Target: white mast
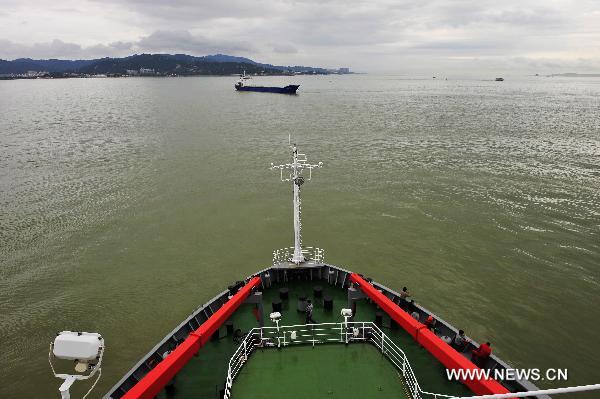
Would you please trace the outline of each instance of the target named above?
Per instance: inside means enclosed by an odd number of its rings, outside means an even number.
[[[292,163],[279,165],[275,165],[271,164],[271,169],[280,169],[280,173],[281,181],[287,182],[291,181],[293,190],[293,206],[294,228],[294,241],[293,254],[289,260],[294,263],[298,264],[306,260],[303,253],[301,229],[301,209],[300,186],[306,181],[302,173],[305,168],[309,170],[308,182],[312,176],[312,169],[322,167],[323,163],[313,164],[308,163],[305,154],[298,153],[296,144],[291,145],[292,153]],[[284,178],[283,169],[289,170],[289,176]]]

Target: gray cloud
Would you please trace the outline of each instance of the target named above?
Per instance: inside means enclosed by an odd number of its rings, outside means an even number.
[[[221,52],[233,54],[237,54],[241,52],[246,53],[254,51],[254,47],[251,43],[242,41],[237,42],[217,39],[210,39],[201,35],[194,35],[185,30],[176,30],[172,31],[160,30],[141,38],[136,44],[137,48],[142,51],[165,52],[189,52],[195,54],[205,54],[217,52]]]
[[[454,0],[244,0],[90,0],[84,3],[74,0],[58,0],[49,5],[43,0],[32,0],[25,5],[17,0],[2,0],[4,4],[0,16],[1,33],[0,58],[29,57],[76,57],[83,58],[124,55],[133,52],[182,52],[198,55],[220,52],[246,56],[265,62],[280,64],[303,64],[329,66],[347,65],[355,69],[367,70],[430,67],[463,69],[467,67],[512,68],[553,68],[566,67],[593,68],[600,65],[600,3],[593,0],[564,0],[557,2],[538,0]],[[514,60],[543,60],[538,64]]]
[[[133,47],[132,43],[120,42],[116,42],[108,44],[98,44],[87,47],[83,47],[79,44],[66,42],[56,39],[49,42],[37,43],[29,45],[12,42],[4,39],[0,39],[0,58],[8,59],[23,58],[36,58],[83,59],[98,58],[110,55],[125,55],[130,53]]]
[[[460,55],[467,54],[475,52],[480,55],[490,52],[496,53],[500,53],[506,50],[506,47],[510,45],[509,43],[500,41],[474,40],[439,40],[421,43],[411,47],[410,50],[415,50],[428,51],[433,50],[437,52],[450,53]]]
[[[148,17],[155,21],[162,21],[166,20],[175,21],[190,21],[197,23],[212,19],[226,18],[247,19],[271,15],[270,14],[274,11],[273,4],[278,2],[260,0],[256,1],[238,0],[229,0],[225,1],[219,0],[141,0],[90,0],[102,4],[111,3],[121,6],[134,13]]]
[[[216,40],[212,40],[200,35],[193,35],[189,32],[184,30],[168,31],[161,30],[145,36],[134,42],[127,42],[119,41],[106,44],[97,44],[85,47],[78,44],[64,42],[58,39],[48,42],[36,43],[29,45],[22,44],[0,39],[0,58],[12,59],[17,58],[71,58],[82,59],[99,58],[107,56],[118,56],[129,55],[133,52],[168,53],[187,53],[201,55],[221,52],[230,54],[247,53],[251,52],[255,49],[250,43]],[[283,49],[290,53],[294,53],[293,48],[284,46]]]
[[[294,54],[298,52],[298,49],[292,45],[288,44],[277,44],[273,45],[273,50],[275,53],[286,54]]]
[[[568,23],[570,18],[568,14],[559,13],[554,10],[546,8],[537,8],[533,9],[526,9],[506,10],[498,12],[490,12],[486,14],[486,18],[491,22],[501,23],[519,27],[554,28],[564,27]]]

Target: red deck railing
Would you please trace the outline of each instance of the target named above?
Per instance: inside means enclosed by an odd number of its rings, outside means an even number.
[[[250,294],[253,288],[259,285],[261,281],[259,277],[254,277],[244,286],[228,301],[201,325],[198,329],[193,332],[164,359],[123,396],[123,399],[150,399],[155,397],[165,386],[184,366],[198,351],[245,300]]]
[[[431,331],[426,328],[425,325],[416,320],[371,284],[357,274],[354,273],[349,276],[352,282],[359,284],[360,289],[420,344],[426,349],[448,369],[479,369],[476,365],[463,356]],[[494,379],[475,379],[461,381],[477,395],[510,393],[511,392]]]

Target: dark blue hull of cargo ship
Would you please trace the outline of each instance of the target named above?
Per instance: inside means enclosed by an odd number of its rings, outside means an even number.
[[[283,87],[276,87],[254,86],[240,86],[236,85],[236,90],[241,91],[265,92],[285,94],[296,94],[296,92],[300,85],[290,85]]]

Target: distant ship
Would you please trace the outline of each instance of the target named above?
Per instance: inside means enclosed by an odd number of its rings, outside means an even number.
[[[500,77],[498,77],[494,80],[497,81],[504,81],[504,78]]]
[[[275,93],[288,94],[296,94],[296,92],[300,85],[288,85],[284,87],[279,87],[257,86],[253,85],[251,81],[251,77],[246,75],[244,71],[244,73],[234,86],[236,90],[241,91],[267,92]]]

